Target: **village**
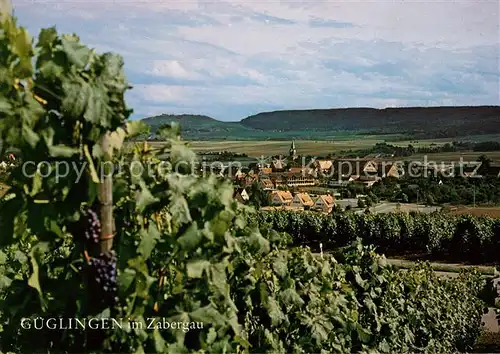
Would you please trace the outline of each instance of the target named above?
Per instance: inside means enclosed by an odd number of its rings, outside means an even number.
[[[374,184],[386,178],[390,178],[398,180],[409,176],[414,177],[437,177],[442,178],[453,177],[459,174],[466,178],[500,178],[500,165],[485,163],[479,161],[455,163],[424,163],[419,161],[405,162],[391,160],[389,156],[366,156],[358,158],[313,159],[305,163],[300,161],[295,142],[292,142],[286,158],[279,156],[266,163],[259,163],[246,167],[230,165],[214,168],[212,164],[201,169],[232,181],[235,186],[234,198],[244,204],[248,204],[251,198],[252,189],[255,193],[255,184],[264,193],[267,203],[260,209],[267,210],[285,209],[298,211],[309,210],[330,214],[335,208],[343,210],[353,209],[364,210],[372,204],[367,198],[366,194],[358,194],[350,198],[342,198],[339,190],[353,184],[360,186],[365,190],[370,190]],[[394,203],[394,207],[390,210],[385,207],[380,210],[393,211],[402,207]],[[428,209],[429,213],[438,209],[434,207]],[[426,208],[420,208],[421,212]]]
[[[423,163],[419,161],[396,161],[387,155],[371,155],[354,158],[310,158],[306,160],[298,153],[294,140],[292,142],[287,155],[261,159],[246,166],[238,163],[238,156],[227,154],[236,160],[225,164],[217,161],[201,165],[199,172],[204,173],[208,172],[214,174],[220,178],[230,180],[235,188],[233,198],[244,204],[250,204],[262,210],[275,210],[312,211],[328,214],[335,210],[352,210],[357,213],[369,211],[374,212],[391,212],[404,210],[408,211],[433,212],[442,208],[418,196],[413,204],[402,198],[396,202],[392,200],[379,200],[371,194],[372,187],[378,182],[389,179],[408,183],[409,177],[425,177],[441,179],[439,183],[447,177],[452,177],[458,174],[466,178],[477,179],[500,178],[500,165],[487,161],[480,161],[456,163]],[[19,163],[14,154],[8,153],[0,162],[0,195],[5,193],[7,189],[2,175]],[[349,188],[356,189],[357,193],[346,196],[342,192]],[[255,199],[260,199],[256,204]]]

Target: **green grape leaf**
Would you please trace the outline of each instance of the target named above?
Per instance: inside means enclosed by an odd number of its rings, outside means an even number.
[[[80,43],[74,38],[68,36],[64,36],[61,40],[62,48],[71,63],[78,67],[79,69],[83,69],[88,64],[92,54],[92,52],[89,48],[84,45]]]
[[[372,334],[370,330],[363,328],[360,324],[356,324],[356,329],[358,336],[362,343],[369,343],[369,342],[371,338],[371,334]]]
[[[119,151],[122,147],[124,141],[126,137],[126,133],[124,129],[120,128],[118,128],[118,129],[110,134],[109,139],[109,148],[108,152],[112,158],[113,154],[114,150],[115,150]]]
[[[172,217],[176,221],[181,224],[192,222],[192,220],[189,209],[189,205],[183,195],[174,195],[171,200],[169,206]]]
[[[203,237],[201,233],[198,229],[196,223],[192,223],[186,230],[182,236],[178,238],[178,242],[184,250],[189,251],[190,251],[196,248],[201,241]]]
[[[56,62],[54,61],[44,61],[46,62],[42,62],[38,68],[38,71],[45,77],[60,77],[64,72],[64,68]]]
[[[284,303],[288,305],[302,306],[305,303],[300,296],[294,289],[289,288],[285,290],[281,293],[281,297]]]
[[[32,50],[32,41],[28,32],[23,28],[19,28],[18,32],[14,39],[11,43],[11,49],[14,54],[21,58],[29,58]]]
[[[210,344],[214,343],[217,337],[217,333],[213,327],[211,327],[207,335],[207,344],[212,345]]]
[[[7,288],[12,284],[12,280],[8,277],[6,275],[0,274],[0,290],[3,290]]]
[[[207,306],[199,308],[196,310],[189,313],[190,320],[197,322],[201,322],[205,324],[209,324],[212,326],[218,326],[224,324],[226,320],[224,315],[220,313],[217,309],[212,306],[214,305],[207,305]]]
[[[0,112],[4,114],[10,114],[12,111],[12,107],[10,103],[6,97],[0,96]]]
[[[61,108],[64,114],[68,114],[72,119],[77,119],[86,113],[85,119],[92,122],[92,121],[87,114],[88,101],[93,102],[93,93],[90,85],[82,80],[65,80],[62,85],[65,95],[63,99],[61,104]],[[95,116],[91,116],[92,120]]]
[[[4,265],[7,261],[7,256],[4,252],[0,250],[0,265]]]
[[[19,250],[16,250],[15,254],[14,252],[14,260],[18,261],[21,264],[25,264],[28,260],[28,258],[25,253]]]
[[[135,270],[127,268],[122,272],[120,274],[118,278],[118,285],[120,293],[124,294],[131,286],[137,274]]]
[[[141,230],[141,240],[137,250],[139,254],[140,254],[146,259],[150,258],[151,253],[155,247],[156,244],[161,237],[161,235],[157,228],[155,224],[150,223],[148,230]]]
[[[42,291],[40,283],[39,274],[39,266],[41,255],[48,250],[48,242],[41,242],[34,246],[30,253],[30,257],[32,269],[32,273],[28,280],[28,285],[33,288],[36,289],[39,295],[42,305],[44,304]]]
[[[140,186],[140,190],[136,195],[136,208],[137,212],[141,213],[150,205],[155,203],[159,201],[159,199],[153,196],[143,181],[141,181]]]
[[[203,260],[198,260],[196,261],[192,261],[188,262],[186,267],[187,271],[187,274],[189,278],[201,278],[203,274],[203,271],[207,270],[211,263],[209,261]]]
[[[109,117],[107,108],[108,106],[106,95],[103,88],[99,86],[92,89],[89,85],[88,96],[88,100],[85,101],[86,105],[85,108],[84,119],[95,124],[99,124],[105,127],[110,127]]]
[[[145,354],[144,350],[142,346],[143,345],[139,345],[135,352],[133,353],[136,354]]]
[[[166,343],[164,339],[160,333],[158,329],[155,329],[153,333],[154,341],[155,345],[155,349],[157,353],[161,353],[165,352],[165,349]]]
[[[258,253],[268,253],[270,250],[270,244],[268,240],[263,237],[259,231],[260,230],[254,230],[251,234],[249,240],[250,243]]]
[[[38,170],[36,172],[33,177],[32,182],[32,188],[30,192],[29,193],[30,196],[34,197],[42,190],[43,182],[43,178]]]
[[[130,138],[135,137],[142,134],[148,134],[150,131],[150,126],[147,124],[141,121],[136,120],[134,121],[129,121],[126,123],[126,127],[127,137]]]
[[[79,153],[79,149],[77,148],[73,148],[68,146],[62,145],[52,145],[54,146],[49,146],[49,150],[50,156],[55,157],[70,157]]]
[[[180,125],[176,122],[172,122],[169,124],[165,124],[161,126],[157,129],[156,134],[163,140],[177,140],[180,135],[181,129],[180,130]]]
[[[25,141],[33,148],[37,145],[40,139],[39,135],[34,132],[28,125],[24,124],[23,123],[22,130],[22,134]]]
[[[41,30],[39,36],[38,35],[37,47],[50,47],[53,43],[53,42],[57,40],[57,32],[55,27],[53,26],[54,27],[45,28]]]

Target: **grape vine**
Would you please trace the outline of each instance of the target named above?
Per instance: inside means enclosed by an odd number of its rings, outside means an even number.
[[[308,246],[316,250],[321,242],[325,250],[330,250],[349,245],[357,237],[361,238],[364,243],[376,246],[378,252],[391,255],[400,255],[411,254],[430,255],[442,260],[449,260],[455,262],[469,262],[477,264],[497,262],[500,251],[500,218],[478,217],[468,215],[456,216],[441,214],[424,214],[420,213],[412,214],[401,213],[397,214],[359,214],[338,212],[331,215],[325,215],[317,213],[300,213],[289,211],[266,211],[258,213],[248,221],[258,227],[267,225],[281,232],[288,232],[293,238],[294,244]]]
[[[83,213],[82,218],[82,222],[78,224],[77,230],[74,231],[77,233],[77,238],[83,243],[91,245],[95,245],[99,243],[101,231],[101,227],[98,215],[90,208]]]
[[[89,292],[94,299],[93,303],[100,305],[103,309],[113,307],[116,303],[118,299],[117,296],[117,259],[114,251],[100,254],[98,257],[90,258],[88,266],[87,280],[89,283]]]

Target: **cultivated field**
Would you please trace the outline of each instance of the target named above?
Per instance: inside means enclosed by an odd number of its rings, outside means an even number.
[[[407,212],[407,213],[412,211],[424,213],[430,213],[440,211],[442,207],[434,206],[429,206],[410,203],[398,203],[385,202],[377,204],[376,206],[370,208],[371,213],[382,213],[403,212]]]
[[[288,155],[291,141],[276,141],[266,140],[264,141],[190,141],[189,144],[195,151],[229,151],[237,153],[244,153],[253,157],[258,157],[262,155]],[[382,143],[386,141],[383,137],[371,136],[366,136],[362,138],[349,140],[342,139],[325,141],[319,140],[298,140],[295,142],[298,153],[302,155],[326,155],[329,153],[337,153],[341,151],[362,149],[366,149],[371,147],[378,143]],[[450,139],[444,140],[430,140],[414,142],[410,141],[391,142],[391,144],[402,146],[407,146],[411,144],[416,147],[430,146],[431,144],[442,145],[453,140]],[[152,146],[163,144],[160,142],[153,142]]]
[[[456,215],[463,215],[467,214],[477,216],[481,216],[500,217],[500,207],[475,207],[477,208],[469,207],[462,207],[458,208],[455,208],[449,211],[451,214]]]
[[[251,157],[257,158],[261,156],[280,155],[287,156],[291,142],[289,141],[276,141],[267,140],[263,141],[189,141],[189,145],[197,152],[209,152],[228,151],[236,153],[244,153]],[[353,140],[331,140],[327,141],[315,140],[299,140],[295,142],[297,150],[300,155],[325,156],[331,153],[338,153],[342,151],[364,149],[372,147],[377,143],[384,143],[383,139],[372,136],[361,139]],[[416,154],[411,157],[415,160],[423,160],[426,155],[428,161],[443,162],[458,162],[462,159],[467,162],[476,161],[478,157],[484,154],[494,161],[500,161],[500,151],[493,152],[460,152],[424,154]],[[428,147],[433,144],[438,145],[442,145],[446,143],[451,143],[453,139],[442,139],[438,140],[428,140],[410,141],[388,142],[391,144],[399,146],[407,146],[410,144],[416,147]],[[160,146],[164,143],[158,142],[152,142],[151,146]]]
[[[490,152],[456,152],[440,153],[426,154],[428,155],[420,154],[416,154],[411,157],[418,160],[423,160],[426,155],[428,161],[443,162],[460,162],[462,157],[463,162],[471,162],[476,161],[481,155],[485,155],[493,161],[500,162],[500,151],[494,151]]]
[[[274,155],[288,155],[291,141],[223,141],[219,142],[203,141],[193,141],[188,143],[196,151],[229,151],[239,153],[244,153],[250,156],[254,157]],[[368,140],[329,141],[316,141],[304,140],[295,142],[298,153],[302,155],[326,155],[329,153],[345,150],[368,148],[379,142],[384,142],[381,140],[366,139]]]

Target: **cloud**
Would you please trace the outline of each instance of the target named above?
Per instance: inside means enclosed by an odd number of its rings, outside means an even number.
[[[32,34],[37,34],[41,28],[55,25],[60,32],[77,33],[84,42],[102,52],[109,51],[117,52],[124,56],[129,80],[134,87],[127,95],[129,105],[135,108],[135,118],[162,113],[194,113],[207,114],[219,119],[236,120],[263,110],[362,106],[369,107],[435,105],[458,105],[499,104],[499,49],[499,10],[497,1],[461,1],[445,0],[437,2],[390,2],[382,0],[366,2],[289,0],[268,2],[241,0],[211,2],[203,0],[195,1],[76,1],[54,2],[14,0],[15,13]]]
[[[355,27],[355,25],[351,23],[332,20],[330,19],[316,18],[309,20],[309,25],[312,27],[320,27],[341,28],[350,28]]]
[[[195,72],[186,70],[177,60],[152,60],[152,69],[148,72],[154,76],[176,78],[180,79],[195,80],[201,77]]]

